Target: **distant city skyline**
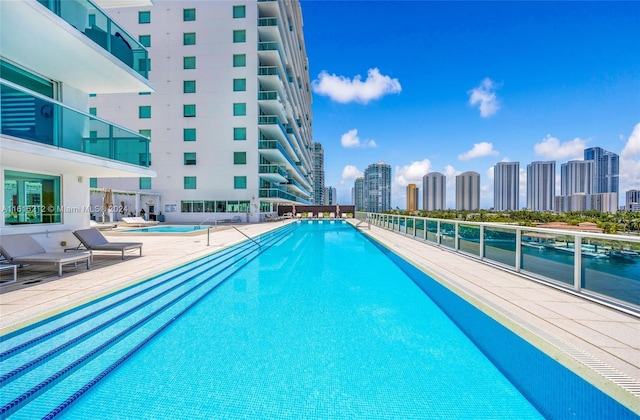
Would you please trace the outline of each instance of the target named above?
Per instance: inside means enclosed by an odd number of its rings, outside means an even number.
[[[455,208],[455,176],[467,171],[479,172],[481,181],[480,208],[493,208],[493,166],[499,162],[520,162],[519,185],[519,208],[526,208],[527,164],[539,161],[556,161],[556,194],[560,193],[560,165],[572,160],[582,160],[585,148],[600,147],[620,155],[619,204],[624,205],[624,191],[640,188],[640,110],[637,103],[640,90],[640,45],[637,41],[640,11],[640,2],[418,2],[414,1],[372,2],[321,2],[301,1],[313,99],[313,137],[324,146],[326,184],[336,186],[339,202],[348,202],[354,182],[371,162],[384,161],[392,167],[392,208],[406,206],[406,186],[411,183],[421,186],[424,174],[438,171],[447,177],[446,208]]]

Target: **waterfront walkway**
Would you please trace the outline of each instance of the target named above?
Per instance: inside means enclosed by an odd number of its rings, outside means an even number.
[[[581,376],[640,414],[640,318],[635,317],[527,279],[496,267],[484,264],[454,253],[378,227],[361,224],[361,230],[419,267],[424,271]],[[185,235],[123,234],[117,231],[103,233],[112,241],[139,241],[144,243],[142,258],[131,252],[122,262],[118,253],[95,253],[92,269],[88,271],[83,267],[65,267],[61,279],[52,267],[29,267],[19,270],[17,283],[4,285],[0,289],[0,333],[4,334],[92,299],[109,293],[246,239],[243,234],[251,237],[296,221],[286,220],[281,222],[240,225],[236,226],[241,232],[229,226],[211,230],[209,247],[206,232]],[[13,274],[8,270],[1,273],[4,282]],[[351,218],[352,225],[359,222]]]

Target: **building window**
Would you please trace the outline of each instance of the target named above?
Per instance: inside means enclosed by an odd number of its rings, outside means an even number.
[[[140,92],[137,94],[142,95],[149,95],[152,93],[150,92]]]
[[[150,11],[139,11],[138,14],[138,20],[140,24],[146,24],[150,23],[151,17]]]
[[[89,180],[89,184],[90,188],[98,188],[98,178],[90,178]]]
[[[242,165],[246,164],[246,152],[234,152],[234,165]]]
[[[238,141],[241,140],[246,140],[247,138],[246,131],[246,127],[235,127],[234,130],[234,140]]]
[[[196,165],[196,153],[194,152],[185,152],[184,155],[184,165]]]
[[[233,6],[233,17],[234,19],[239,18],[245,18],[246,16],[246,8],[244,5],[240,5],[238,6]]]
[[[139,106],[139,118],[143,119],[146,118],[151,118],[151,106]]]
[[[245,67],[246,65],[246,54],[234,54],[233,57],[233,67]]]
[[[97,116],[97,108],[93,107],[92,107],[90,108],[89,109],[89,114],[95,116]]]
[[[234,176],[234,189],[246,189],[247,187],[246,176]]]
[[[56,176],[5,170],[4,175],[4,201],[5,205],[4,214],[5,225],[55,223],[61,223],[61,200],[60,177]]]
[[[196,57],[194,56],[189,56],[187,57],[183,57],[183,69],[195,69],[196,67]]]
[[[184,189],[196,189],[196,177],[194,176],[185,176],[184,179]]]
[[[246,103],[234,103],[233,106],[233,115],[236,116],[245,116],[246,114]]]
[[[151,59],[147,59],[142,58],[138,59],[138,70],[143,72],[147,72],[151,70]]]
[[[196,43],[196,33],[192,32],[190,33],[184,33],[183,36],[183,45],[195,45]]]
[[[151,184],[152,180],[152,178],[148,177],[140,177],[139,180],[139,189],[143,190],[144,189],[150,189],[152,188]]]
[[[196,91],[196,81],[194,80],[185,80],[183,83],[183,93],[195,93]]]
[[[194,128],[184,128],[183,133],[183,141],[196,141],[196,129]]]
[[[139,41],[142,45],[146,47],[150,47],[151,45],[151,36],[149,35],[140,35],[139,37]]]
[[[233,42],[236,43],[242,43],[246,42],[246,30],[234,30],[233,33]]]
[[[195,117],[196,115],[196,105],[194,104],[187,104],[183,105],[183,116],[186,117]]]
[[[246,79],[242,78],[244,79],[233,79],[233,91],[246,91]]]
[[[151,138],[151,130],[149,129],[140,129],[138,133],[149,138]]]
[[[196,10],[195,8],[191,8],[189,9],[183,9],[183,21],[195,21],[196,19]]]

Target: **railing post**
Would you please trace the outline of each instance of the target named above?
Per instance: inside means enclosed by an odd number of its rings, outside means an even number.
[[[454,249],[457,251],[459,251],[459,222],[455,221],[457,222],[454,222],[455,229],[454,240]]]
[[[582,237],[578,236],[574,236],[574,291],[581,291],[582,273],[582,256],[581,252],[582,244]]]
[[[480,260],[484,260],[484,251],[485,237],[484,233],[485,227],[484,225],[480,225],[480,229],[479,234],[480,235],[479,240],[479,256]]]
[[[439,219],[437,222],[436,245],[441,245],[441,223]]]
[[[516,232],[516,236],[515,247],[516,245],[515,254],[515,271],[520,273],[521,269],[522,247],[521,244],[521,229],[517,227]]]

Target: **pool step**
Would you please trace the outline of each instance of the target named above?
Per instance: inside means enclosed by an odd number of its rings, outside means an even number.
[[[79,310],[80,316],[57,319],[47,331],[44,325],[38,325],[36,334],[23,334],[24,341],[33,345],[17,344],[19,334],[11,338],[12,346],[3,351],[4,357],[0,374],[0,384],[2,388],[0,417],[30,418],[43,417],[76,399],[96,381],[118,365],[137,349],[219,285],[225,279],[269,247],[277,243],[294,230],[295,226],[260,236],[260,248],[254,243],[242,243],[225,252],[221,252],[177,270],[178,275],[162,275],[136,287],[122,291],[122,296],[111,296],[96,303],[98,308],[83,307]],[[115,303],[127,308],[116,312]]]

